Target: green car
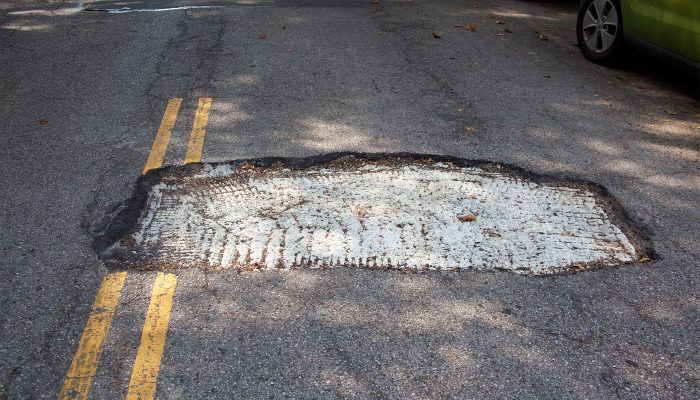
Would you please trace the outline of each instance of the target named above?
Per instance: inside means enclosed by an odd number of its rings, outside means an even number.
[[[696,73],[700,72],[700,0],[582,0],[577,19],[577,38],[580,49],[586,58],[596,63],[607,63],[619,56],[625,43],[641,46],[661,57],[680,65],[688,67]]]

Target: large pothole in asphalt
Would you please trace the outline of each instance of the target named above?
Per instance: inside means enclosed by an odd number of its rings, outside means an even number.
[[[266,159],[214,164],[198,164],[160,169],[140,179],[136,192],[101,236],[96,238],[95,247],[107,264],[116,268],[161,269],[200,267],[207,268],[275,269],[345,267],[411,270],[506,270],[531,274],[543,274],[636,262],[646,258],[650,250],[645,236],[631,224],[614,200],[596,185],[533,175],[511,167],[438,156],[338,154],[300,159]]]

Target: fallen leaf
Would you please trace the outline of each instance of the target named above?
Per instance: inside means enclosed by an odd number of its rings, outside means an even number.
[[[294,49],[290,48],[289,47],[288,52],[294,52]]]
[[[497,33],[497,36],[504,36],[504,34],[502,33]]]
[[[469,30],[473,32],[477,31],[478,27],[478,24],[474,22],[472,22],[469,27]]]
[[[462,24],[457,23],[452,25],[454,26],[452,27],[458,28],[462,27]]]
[[[504,24],[506,23],[501,20],[496,20],[496,24]]]
[[[464,130],[468,132],[475,132],[477,128],[469,126],[468,127],[464,127]]]
[[[549,75],[544,75],[545,78],[551,78],[551,76]]]
[[[267,39],[268,37],[268,35],[266,34],[261,34],[260,36],[259,34],[259,39]]]
[[[465,110],[462,108],[458,108],[457,110],[458,112],[462,112]]]
[[[539,34],[538,37],[539,40],[543,41],[547,41],[548,39],[548,37],[547,36],[543,34]]]
[[[353,210],[357,217],[362,218],[364,218],[370,214],[372,206],[368,205],[357,205]]]
[[[674,111],[666,110],[666,113],[670,115],[674,115],[672,116],[678,115],[678,113]]]
[[[450,56],[449,59],[454,60],[457,58],[454,56]]]
[[[48,124],[48,120],[44,119],[40,119],[38,122],[39,125],[46,125]]]
[[[476,220],[476,216],[473,214],[467,214],[469,215],[464,215],[458,216],[458,220],[461,222],[472,222]]]
[[[625,149],[629,149],[629,145],[628,144],[624,144],[623,147]]]
[[[432,35],[435,39],[437,39],[441,38],[442,35],[441,32],[434,31],[433,30]]]
[[[513,31],[508,28],[506,28],[504,29],[506,33],[513,33]]]

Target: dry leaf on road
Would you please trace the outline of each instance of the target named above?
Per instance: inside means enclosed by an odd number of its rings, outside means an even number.
[[[370,214],[372,206],[370,205],[358,205],[354,207],[353,211],[356,216],[360,218],[364,218],[366,217]]]
[[[473,214],[467,214],[469,215],[464,215],[458,216],[458,220],[461,222],[472,222],[476,220],[476,216]]]
[[[474,22],[472,22],[469,27],[469,30],[473,32],[475,32],[478,28],[478,24]]]
[[[432,35],[435,39],[437,39],[441,38],[442,35],[441,32],[434,31],[433,30]]]

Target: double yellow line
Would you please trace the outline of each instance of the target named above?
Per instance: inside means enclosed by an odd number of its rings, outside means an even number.
[[[77,349],[67,372],[65,380],[59,395],[59,400],[70,399],[87,399],[93,378],[96,372],[103,346],[116,310],[127,275],[126,271],[108,274],[103,278]],[[158,273],[154,283],[150,302],[141,336],[141,340],[133,368],[126,397],[127,400],[143,400],[155,398],[157,378],[159,373],[177,280],[177,275],[166,273]],[[162,166],[175,123],[183,98],[174,98],[169,100],[142,174]],[[212,103],[212,99],[203,97],[199,101],[184,163],[201,162],[205,134]]]
[[[160,168],[162,165],[176,119],[183,100],[182,98],[172,98],[168,103],[150,153],[143,171],[144,174],[153,169]],[[185,163],[200,162],[201,160],[206,131],[205,130],[212,104],[212,98],[201,97],[199,100],[194,122],[189,140],[187,152],[185,158]]]

